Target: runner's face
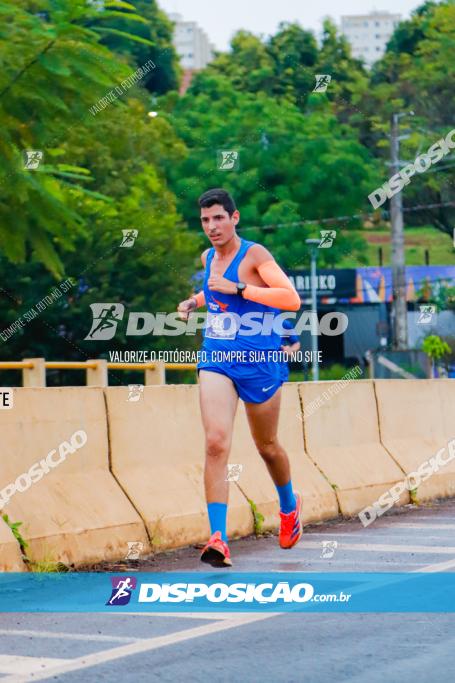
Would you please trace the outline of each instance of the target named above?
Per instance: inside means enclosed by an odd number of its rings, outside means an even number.
[[[231,240],[235,232],[235,227],[238,222],[240,214],[235,210],[231,217],[223,206],[217,204],[207,208],[201,208],[201,221],[203,229],[205,233],[214,247],[221,247]]]

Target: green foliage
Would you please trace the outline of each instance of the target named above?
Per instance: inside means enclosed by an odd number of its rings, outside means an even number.
[[[354,123],[362,119],[362,114],[356,106],[362,96],[368,92],[369,85],[367,73],[359,60],[352,57],[350,44],[342,34],[338,34],[336,26],[327,18],[323,23],[323,29],[322,42],[317,61],[317,74],[330,74],[332,79],[327,92],[327,97],[333,104],[334,109],[340,121],[350,121]]]
[[[199,240],[180,227],[175,197],[168,186],[162,159],[171,163],[182,157],[184,146],[164,118],[149,119],[150,102],[149,94],[137,84],[94,116],[89,110],[97,101],[134,72],[135,64],[128,65],[126,52],[121,58],[99,43],[98,27],[119,17],[109,8],[108,17],[83,3],[63,0],[57,3],[43,2],[34,9],[46,9],[46,17],[33,15],[27,4],[0,3],[0,9],[14,27],[10,40],[1,42],[0,55],[5,66],[0,76],[0,118],[5,135],[1,144],[5,159],[1,169],[0,236],[0,277],[5,286],[0,302],[2,329],[21,317],[53,288],[55,280],[74,275],[77,286],[16,334],[3,349],[3,358],[16,358],[26,354],[80,359],[103,353],[106,345],[84,342],[91,320],[89,305],[92,301],[120,301],[132,310],[174,310],[179,300],[187,295]],[[44,160],[37,170],[23,170],[21,154],[24,149],[43,149]],[[119,249],[123,229],[136,228],[139,234],[135,249]],[[121,8],[121,21],[143,26],[140,16],[132,13],[126,3],[107,3]],[[150,338],[135,337],[133,344],[150,347]]]
[[[64,270],[63,262],[57,252],[56,243],[70,249],[84,230],[85,222],[80,210],[69,206],[71,197],[80,207],[89,189],[85,186],[92,180],[90,172],[82,168],[75,176],[64,169],[74,165],[74,151],[70,149],[67,140],[72,136],[83,140],[87,125],[84,121],[91,118],[89,108],[113,86],[131,73],[131,68],[99,44],[101,14],[83,0],[37,3],[36,9],[45,10],[44,16],[28,10],[29,3],[0,2],[0,10],[9,30],[7,39],[0,42],[0,57],[2,64],[0,75],[0,119],[2,126],[0,184],[3,200],[0,204],[0,245],[3,253],[13,261],[25,261],[29,246],[35,259],[43,262],[55,277],[62,277]],[[36,170],[24,169],[23,150],[40,150],[44,152],[44,163]],[[128,22],[140,22],[140,17],[130,12]],[[62,157],[57,163],[48,163],[48,158]],[[115,81],[108,71],[115,72]]]
[[[412,504],[417,505],[419,505],[419,501],[417,495],[417,488],[409,490],[410,499]]]
[[[344,378],[349,371],[354,369],[354,367],[350,368],[338,363],[336,363],[327,368],[319,368],[319,378],[321,381],[334,380],[340,380]],[[362,379],[362,374],[357,377],[354,376],[354,379]]]
[[[230,83],[226,76],[215,76],[209,70],[198,75],[193,88],[176,103],[169,117],[186,146],[188,155],[179,163],[169,165],[169,173],[175,193],[181,198],[180,208],[188,223],[194,225],[195,211],[195,198],[210,186],[225,186],[232,192],[241,211],[240,233],[247,239],[258,240],[271,249],[280,264],[287,268],[307,264],[309,259],[305,238],[318,236],[321,228],[330,226],[319,223],[321,219],[332,216],[353,214],[365,200],[374,182],[374,161],[351,128],[338,122],[328,103],[315,105],[304,115],[296,105],[286,100],[277,101],[262,93],[254,95],[237,91],[235,98],[230,91]],[[351,238],[348,226],[339,225],[335,245],[329,250],[321,250],[321,264],[334,265],[343,253],[353,253],[361,257],[365,244],[361,237]],[[224,150],[238,150],[240,162],[239,171],[217,170],[217,151]],[[262,230],[267,226],[279,226],[272,230]],[[305,220],[307,224],[290,226]]]
[[[442,281],[438,281],[434,282],[427,282],[417,293],[418,300],[434,302],[436,304],[438,311],[449,310],[455,310],[455,287],[448,286]]]
[[[386,54],[373,69],[371,81],[372,89],[362,97],[360,105],[363,111],[368,112],[371,123],[368,141],[371,145],[379,143],[378,154],[383,157],[388,154],[388,141],[384,139],[384,133],[388,133],[390,116],[393,112],[413,110],[416,116],[402,120],[402,128],[411,130],[410,138],[401,142],[401,158],[412,161],[440,139],[446,136],[453,127],[453,93],[455,81],[455,3],[449,1],[440,3],[426,2],[412,14],[411,19],[400,23],[391,39]],[[404,205],[446,204],[454,201],[453,182],[455,164],[449,155],[423,174],[416,174],[403,193]],[[443,232],[452,235],[455,210],[452,206],[436,206],[405,216],[414,223],[430,223]]]
[[[254,532],[256,535],[260,535],[262,532],[262,528],[265,517],[258,510],[256,505],[252,499],[246,498],[250,506],[251,510],[253,514]]]
[[[422,349],[433,361],[441,359],[444,356],[451,353],[451,349],[449,345],[438,336],[436,335],[430,335],[425,338],[422,344]]]
[[[352,100],[355,87],[361,89],[367,86],[366,73],[359,61],[352,58],[349,45],[344,37],[337,34],[337,29],[330,20],[325,20],[323,30],[322,44],[319,50],[313,33],[304,29],[298,23],[282,23],[276,34],[265,40],[243,30],[236,33],[231,42],[231,53],[221,55],[205,70],[208,76],[223,76],[229,79],[231,87],[237,91],[252,93],[262,93],[275,98],[288,101],[305,110],[314,87],[316,74],[331,74],[332,82],[326,98],[337,103],[337,110],[346,113],[346,108]],[[197,79],[192,90],[196,95],[205,92],[204,84]]]
[[[165,13],[160,10],[155,0],[134,0],[134,7],[142,22],[134,27],[135,42],[131,43],[130,36],[131,29],[129,13],[115,13],[115,17],[110,14],[103,23],[106,28],[102,43],[115,53],[122,54],[133,61],[138,68],[151,60],[157,66],[144,78],[143,86],[153,93],[162,94],[171,89],[177,89],[181,73],[175,50],[172,44],[172,37],[173,25]]]
[[[27,554],[27,549],[30,545],[25,541],[18,527],[22,526],[22,522],[12,522],[6,513],[1,516],[11,530],[13,535],[19,544],[23,560],[31,571],[35,573],[43,573],[56,572],[60,573],[69,571],[69,568],[63,563],[53,560],[50,556],[45,558],[40,561],[31,560]]]
[[[405,261],[407,266],[424,265],[426,251],[428,251],[431,264],[446,265],[451,265],[455,262],[454,255],[454,250],[449,236],[442,236],[440,231],[431,226],[421,226],[417,227],[407,227],[405,231]],[[367,265],[372,266],[379,265],[379,247],[382,251],[383,266],[390,266],[392,253],[390,237],[391,229],[389,224],[381,224],[374,228],[363,229],[358,233],[354,230],[350,233],[350,237],[362,236],[367,242],[368,246],[364,253]],[[435,281],[417,293],[418,297],[422,293],[422,300],[435,301],[441,299],[441,309],[450,308],[452,304],[450,289],[443,284]],[[358,260],[353,256],[348,254],[336,263],[338,268],[358,268]]]
[[[23,537],[19,529],[20,526],[22,526],[22,522],[12,522],[7,514],[2,514],[2,518],[11,530],[13,535],[19,544],[19,545],[24,556],[26,553],[26,549],[28,548],[28,544]]]
[[[63,563],[55,561],[51,557],[47,557],[42,560],[38,561],[30,561],[29,566],[31,571],[38,574],[43,573],[47,574],[50,573],[66,573],[70,571],[69,567]]]

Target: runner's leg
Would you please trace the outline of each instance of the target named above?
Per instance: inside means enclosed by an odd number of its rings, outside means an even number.
[[[245,403],[246,410],[251,432],[257,448],[264,461],[275,484],[280,500],[280,519],[279,542],[281,548],[289,549],[295,546],[301,538],[302,532],[301,513],[302,499],[300,493],[294,493],[290,473],[290,465],[288,457],[278,440],[277,435],[281,393],[281,388],[268,400],[259,404]]]
[[[224,521],[228,500],[229,484],[226,480],[228,460],[231,446],[233,425],[238,402],[238,395],[231,380],[226,376],[215,372],[200,370],[199,375],[199,391],[202,420],[205,433],[205,465],[204,476],[205,492],[212,532],[220,516],[224,514]]]
[[[251,433],[257,449],[263,459],[279,493],[281,510],[286,513],[295,508],[295,497],[292,489],[290,465],[287,454],[279,442],[277,434],[281,397],[281,388],[271,398],[262,403],[244,403]]]
[[[245,409],[251,433],[257,449],[265,463],[275,484],[279,486],[287,483],[290,479],[290,467],[288,458],[285,451],[279,443],[277,434],[281,397],[281,389],[278,389],[271,398],[262,403],[245,403]]]

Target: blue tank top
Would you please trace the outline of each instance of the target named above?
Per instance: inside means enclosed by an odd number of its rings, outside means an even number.
[[[203,332],[204,340],[202,348],[207,351],[226,351],[255,350],[260,351],[279,350],[282,336],[273,330],[273,323],[276,315],[282,312],[278,309],[248,300],[237,294],[227,294],[210,290],[207,285],[210,274],[210,270],[215,251],[212,246],[207,256],[203,287],[207,309],[207,317],[206,326]],[[238,268],[248,249],[256,243],[240,238],[241,242],[239,250],[227,268],[223,276],[227,279],[235,283],[239,282]]]

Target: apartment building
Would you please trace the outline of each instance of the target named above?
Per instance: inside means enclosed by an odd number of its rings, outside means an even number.
[[[374,11],[368,14],[343,16],[341,18],[341,30],[351,45],[353,56],[364,60],[369,67],[384,54],[387,43],[401,19],[401,14],[394,14],[384,11]]]

